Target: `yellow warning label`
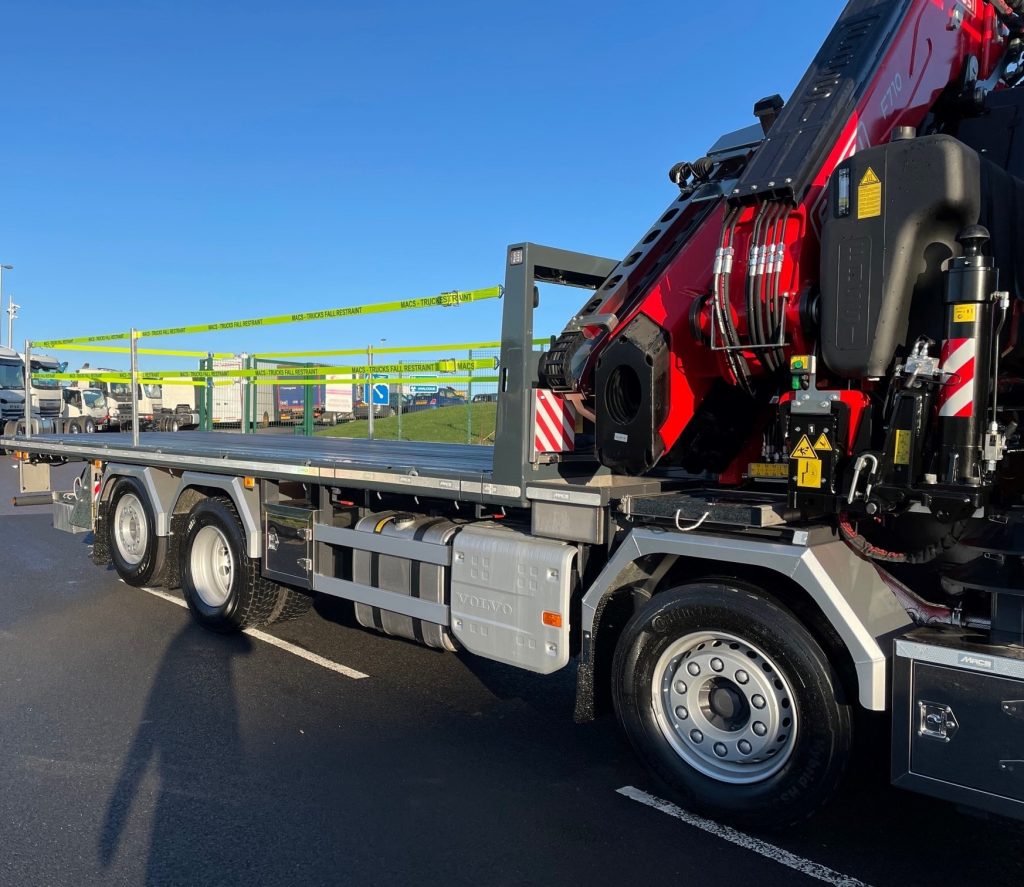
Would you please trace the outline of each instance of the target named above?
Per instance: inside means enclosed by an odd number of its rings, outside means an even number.
[[[825,432],[822,432],[817,439],[812,448],[817,452],[829,452],[833,451],[833,448],[826,436]]]
[[[860,220],[878,217],[882,215],[882,183],[870,166],[859,183],[857,191],[857,218]]]
[[[816,460],[817,456],[813,447],[812,447],[807,435],[803,435],[797,445],[791,453],[789,458]]]
[[[785,463],[750,463],[748,466],[748,473],[750,477],[758,479],[788,479],[789,475],[789,466]]]
[[[798,458],[797,475],[797,486],[805,488],[820,488],[822,484],[822,465],[820,460],[816,459],[808,459]]]
[[[974,303],[954,304],[953,313],[953,322],[958,323],[971,323],[976,322],[977,316],[977,304]]]
[[[895,433],[895,443],[893,461],[895,465],[909,465],[911,453],[911,431],[903,429],[897,429]]]

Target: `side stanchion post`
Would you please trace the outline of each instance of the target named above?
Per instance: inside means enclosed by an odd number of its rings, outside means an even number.
[[[241,433],[248,434],[251,430],[250,425],[252,390],[253,378],[247,375],[242,377],[242,398],[243,400],[241,412]],[[244,353],[242,355],[242,368],[247,371],[250,367],[250,359],[248,355]]]
[[[315,393],[312,384],[306,384],[302,385],[303,395],[303,435],[310,438],[313,434]],[[306,377],[304,381],[308,383],[314,381],[313,377]]]
[[[130,358],[131,380],[132,428],[132,447],[139,447],[140,418],[139,413],[139,384],[138,361],[138,337],[137,330],[133,327],[130,331]]]
[[[199,420],[199,430],[203,431],[207,430],[207,407],[205,393],[205,382],[201,387],[196,383],[200,380],[193,378],[193,384],[192,388]],[[200,370],[204,361],[200,358]]]
[[[214,387],[212,378],[206,378],[203,394],[206,405],[206,424],[205,431],[212,431],[214,422]],[[213,354],[209,353],[207,358],[202,363],[203,370],[212,370],[213,366]]]
[[[467,386],[466,407],[467,405],[467,444],[472,444],[472,368],[473,352],[470,348],[467,355],[470,362],[470,368],[468,372],[470,379]]]
[[[373,348],[372,343],[367,346],[367,364],[368,372],[366,378],[366,384],[364,390],[364,398],[367,402],[368,424],[367,439],[374,440],[374,415],[375,411],[373,401],[373,376],[372,372],[373,358]]]
[[[398,391],[396,399],[397,405],[397,439],[402,441],[402,419],[403,413],[404,391],[405,383],[401,380],[398,386]],[[399,360],[399,379],[404,381],[404,375],[403,362]]]
[[[24,352],[24,405],[25,427],[25,437],[32,437],[31,394],[31,341],[26,338]]]
[[[256,433],[260,426],[259,408],[261,387],[258,383],[258,380],[254,375],[251,380],[252,384],[250,399],[250,411],[248,417],[252,433]],[[249,360],[249,364],[248,369],[255,371],[258,367],[260,361],[253,355]]]

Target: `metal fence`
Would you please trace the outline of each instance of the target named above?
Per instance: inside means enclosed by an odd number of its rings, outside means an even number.
[[[78,388],[98,387],[105,395],[110,412],[108,427],[132,431],[224,430],[251,434],[297,434],[487,444],[494,443],[499,385],[499,341],[373,346],[325,351],[216,353],[149,347],[149,339],[231,330],[238,332],[246,329],[421,309],[455,310],[469,303],[495,300],[503,294],[501,286],[484,289],[446,292],[438,296],[244,320],[25,343],[26,367],[39,351],[83,352],[102,362],[129,361],[130,369],[106,369],[84,363],[79,371],[40,374],[26,370],[26,385],[44,376]],[[151,369],[152,362],[173,357],[179,369]],[[109,343],[126,339],[129,347]]]
[[[381,362],[381,351],[368,350],[366,363],[347,366],[319,361],[287,360],[250,355],[202,359],[199,371],[252,373],[232,380],[209,379],[194,391],[200,429],[225,430],[256,434],[265,433],[379,438],[400,440],[493,443],[497,408],[499,347],[493,342],[459,351],[443,345],[387,348],[387,362]],[[422,352],[425,348],[447,357],[424,360]],[[166,384],[163,390],[178,391]]]

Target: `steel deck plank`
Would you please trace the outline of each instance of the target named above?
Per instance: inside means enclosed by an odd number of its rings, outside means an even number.
[[[179,456],[185,461],[191,458],[238,460],[258,463],[272,463],[319,468],[351,468],[404,474],[428,472],[436,475],[480,479],[491,475],[493,468],[493,448],[488,446],[318,437],[308,438],[295,435],[249,435],[215,432],[188,432],[168,433],[146,432],[141,435],[139,447],[133,447],[128,434],[79,435],[35,435],[31,438],[4,438],[4,447],[32,450],[34,444],[48,447],[65,445],[86,448],[98,458],[108,461],[116,460],[118,453],[138,458],[150,453]]]

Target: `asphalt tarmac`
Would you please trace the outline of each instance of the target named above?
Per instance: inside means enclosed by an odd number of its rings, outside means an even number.
[[[89,560],[90,537],[53,531],[48,508],[10,508],[18,474],[6,458],[0,464],[0,885],[279,884],[604,884],[797,885],[814,883],[892,885],[1024,884],[1024,827],[982,819],[887,786],[883,748],[860,764],[844,793],[830,808],[799,830],[754,835],[731,832],[665,804],[666,792],[634,759],[611,718],[580,727],[572,721],[574,669],[544,679],[466,655],[443,654],[361,630],[344,603],[321,600],[314,612],[270,631],[275,644],[258,635],[216,636],[197,627],[173,600],[126,586]],[[69,485],[70,467],[54,471],[55,479]]]

